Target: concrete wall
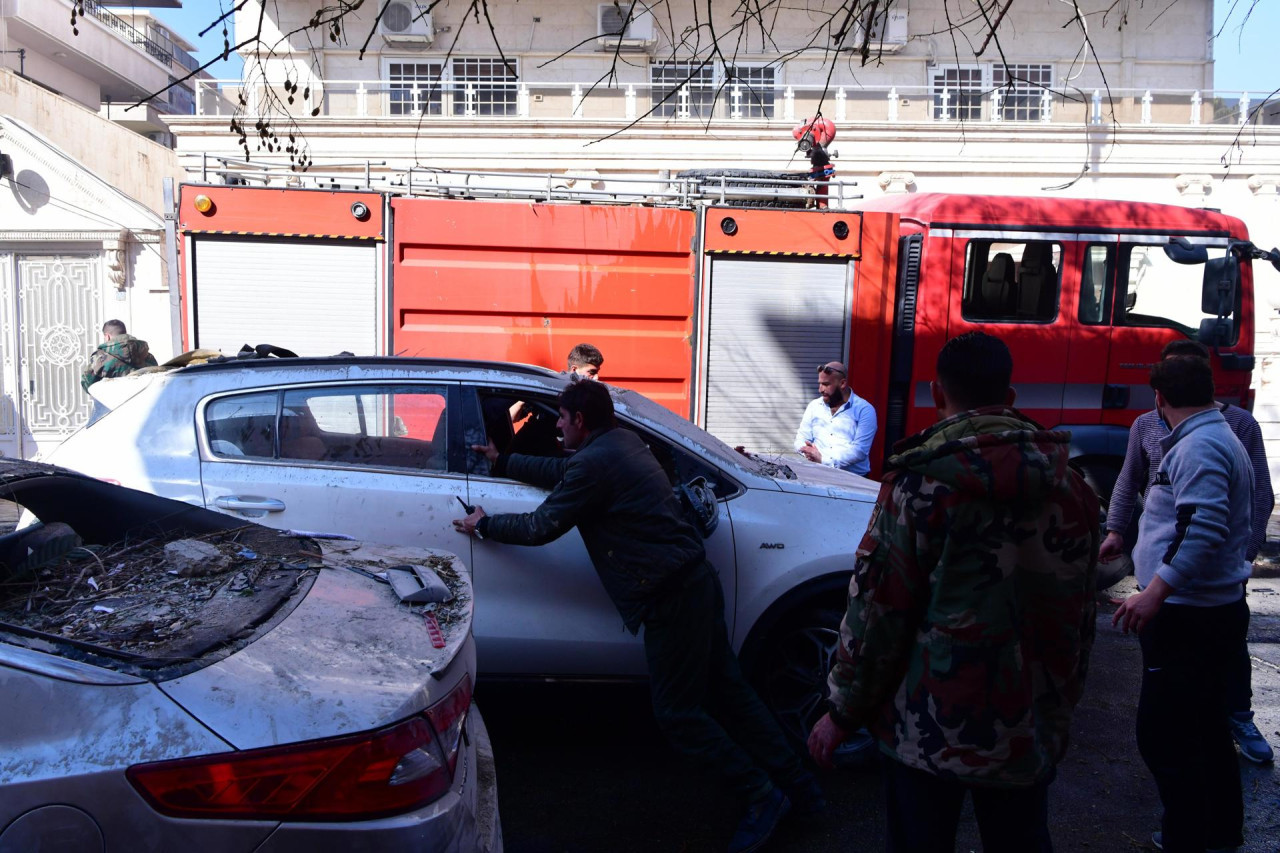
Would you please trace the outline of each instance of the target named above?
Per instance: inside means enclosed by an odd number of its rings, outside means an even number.
[[[158,213],[162,213],[162,179],[168,176],[180,180],[184,174],[175,152],[100,117],[96,113],[27,81],[6,69],[0,69],[0,114],[11,116],[36,129],[89,170],[128,196]]]
[[[893,0],[895,8],[907,8],[909,42],[896,53],[887,53],[863,66],[857,59],[840,61],[833,83],[840,85],[891,86],[926,85],[931,64],[1020,62],[1053,63],[1055,80],[1090,89],[1102,84],[1104,72],[1112,88],[1206,89],[1212,85],[1211,49],[1212,0],[1182,0],[1174,4],[1113,4],[1099,0],[1082,0],[1090,38],[1103,67],[1078,59],[1083,37],[1072,21],[1071,6],[1054,0],[1023,0],[1013,5],[994,40],[977,59],[973,53],[985,40],[985,25],[969,4],[949,3],[950,22],[958,22],[955,40],[947,32],[949,24],[943,0]],[[270,4],[264,38],[281,43],[277,53],[288,54],[326,78],[375,80],[384,77],[380,59],[388,56],[438,58],[451,51],[455,55],[498,56],[495,38],[506,56],[519,60],[521,80],[597,80],[613,63],[613,54],[596,44],[598,3],[574,0],[490,0],[493,29],[465,13],[470,4],[456,0],[441,2],[433,9],[434,43],[420,48],[389,46],[375,33],[362,60],[357,53],[373,26],[373,7],[346,16],[340,41],[330,41],[327,31],[306,28],[321,3],[316,0],[279,0]],[[624,53],[615,68],[621,82],[647,81],[649,63],[676,56],[708,55],[709,31],[686,36],[709,5],[713,11],[713,31],[722,36],[723,53],[728,61],[765,62],[788,57],[777,78],[784,85],[820,84],[827,81],[827,56],[813,40],[813,33],[838,30],[843,14],[834,0],[774,7],[765,14],[767,37],[756,22],[731,15],[740,5],[673,0],[656,6],[654,45],[646,52]],[[261,8],[259,0],[250,0],[236,15],[237,38],[243,40],[255,30]]]

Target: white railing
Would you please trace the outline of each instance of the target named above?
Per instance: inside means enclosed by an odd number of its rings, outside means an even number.
[[[1250,122],[1280,125],[1280,101],[1262,102],[1246,92],[1178,89],[969,89],[917,86],[875,87],[781,85],[766,89],[732,81],[718,86],[683,85],[676,87],[638,82],[598,85],[586,82],[477,82],[412,83],[363,80],[328,80],[311,84],[306,101],[296,95],[291,105],[281,86],[270,95],[262,84],[246,86],[239,80],[197,80],[197,115],[226,115],[243,90],[252,115],[289,110],[295,117],[364,118],[569,121],[790,122],[819,111],[838,122],[939,123],[978,122],[1034,124],[1110,124],[1113,120],[1125,125],[1238,125]],[[217,92],[227,97],[201,97]]]

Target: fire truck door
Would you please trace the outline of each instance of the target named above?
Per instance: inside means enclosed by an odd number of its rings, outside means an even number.
[[[1158,358],[1164,346],[1172,341],[1196,338],[1200,322],[1210,316],[1202,310],[1201,291],[1205,267],[1201,264],[1177,264],[1163,252],[1169,236],[1124,235],[1117,245],[1113,293],[1104,295],[1110,306],[1109,322],[1111,342],[1107,376],[1107,397],[1102,408],[1102,423],[1128,427],[1136,417],[1154,407],[1154,393],[1149,386],[1150,367]],[[1188,237],[1191,242],[1206,245],[1209,258],[1222,258],[1226,249],[1226,239]]]
[[[1102,424],[1105,408],[1120,401],[1117,391],[1108,384],[1108,367],[1111,357],[1112,330],[1110,320],[1115,271],[1116,238],[1112,235],[1081,235],[1069,246],[1064,264],[1064,285],[1061,312],[1071,327],[1067,369],[1067,387],[1064,396],[1062,423],[1066,427]],[[1083,434],[1076,434],[1077,439],[1084,438]]]
[[[324,356],[346,351],[359,355],[379,354],[378,317],[379,249],[375,244],[316,240],[220,238],[202,236],[192,240],[192,281],[188,339],[194,347],[221,349],[224,354],[234,355],[242,345],[276,344],[304,356]]]
[[[817,366],[832,361],[846,361],[850,349],[849,329],[852,264],[848,262],[780,260],[768,258],[715,258],[711,262],[705,326],[705,364],[702,426],[726,443],[761,452],[790,452],[806,405],[817,396]]]
[[[953,259],[952,269],[963,269],[962,287],[952,289],[949,311],[948,338],[972,331],[981,331],[997,336],[1007,344],[1013,357],[1013,385],[1017,392],[1016,407],[1046,427],[1060,423],[1066,381],[1069,334],[1065,311],[1060,310],[1063,249],[1071,235],[980,231],[956,232],[952,250],[960,255]]]

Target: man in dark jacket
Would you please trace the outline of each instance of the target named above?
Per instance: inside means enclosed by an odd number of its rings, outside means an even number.
[[[728,639],[719,577],[707,560],[699,532],[683,517],[668,477],[639,435],[616,425],[612,400],[605,384],[586,381],[573,383],[560,395],[558,423],[569,458],[550,458],[498,453],[493,446],[473,448],[489,456],[493,473],[552,490],[533,513],[487,516],[481,507],[453,524],[462,533],[503,543],[530,545],[547,544],[577,526],[597,573],[628,628],[635,634],[642,626],[655,715],[672,744],[720,774],[749,807],[728,848],[735,853],[760,848],[795,801],[797,810],[818,810],[824,805],[821,792],[752,688],[746,683]]]
[[[889,849],[892,853],[952,851],[963,799],[970,793],[986,853],[1048,853],[1047,789],[1065,752],[1073,707],[1080,697],[1095,629],[1094,586],[1099,535],[1097,497],[1068,464],[1069,433],[1045,431],[1012,408],[1011,354],[1000,340],[976,331],[950,340],[939,353],[932,391],[941,421],[895,447],[868,531],[859,548],[835,662],[829,678],[831,712],[817,723],[809,739],[811,755],[823,766],[846,734],[867,725],[879,739],[884,757]]]

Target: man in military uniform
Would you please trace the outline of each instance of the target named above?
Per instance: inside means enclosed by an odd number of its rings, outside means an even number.
[[[1066,748],[1071,713],[1080,696],[1095,628],[1094,586],[1099,539],[1097,498],[1068,463],[1069,433],[1044,430],[1013,408],[1012,357],[1001,340],[975,331],[950,340],[940,352],[931,389],[941,422],[899,444],[890,460],[875,511],[859,548],[836,660],[830,675],[830,712],[815,725],[808,742],[812,756],[823,766],[848,733],[867,725],[880,742],[884,763],[889,851],[951,851],[965,793],[971,793],[985,852],[1048,851],[1047,790]]]
[[[98,346],[91,355],[88,364],[82,372],[81,383],[85,390],[98,380],[126,375],[140,368],[157,365],[156,359],[151,355],[147,342],[127,334],[125,325],[122,321],[113,319],[106,322],[102,329],[105,341]]]

